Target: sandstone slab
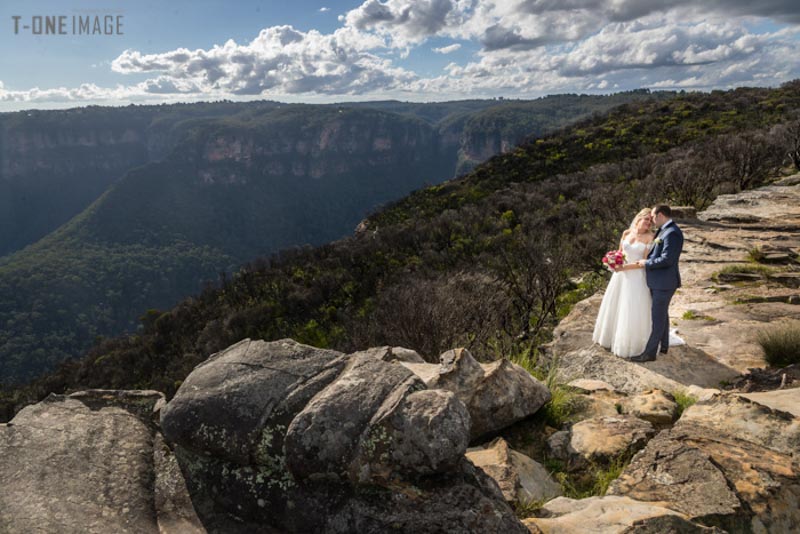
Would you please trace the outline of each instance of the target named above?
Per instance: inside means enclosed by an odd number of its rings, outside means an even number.
[[[561,489],[559,484],[553,480],[545,467],[525,455],[511,449],[503,438],[498,438],[484,448],[480,447],[469,449],[466,456],[470,461],[489,475],[497,482],[507,501],[512,502],[522,502],[550,499],[561,495]]]
[[[800,388],[792,388],[794,389],[774,390],[775,391],[746,393],[739,394],[740,396],[759,404],[766,406],[773,409],[790,413],[796,417],[800,417]]]
[[[800,468],[796,459],[800,448],[800,419],[784,412],[779,412],[735,395],[724,395],[691,406],[671,430],[662,432],[639,453],[609,489],[609,494],[624,495],[638,500],[654,502],[680,512],[705,525],[719,527],[731,532],[789,532],[800,523]]]
[[[622,400],[620,404],[623,413],[630,414],[656,425],[668,425],[674,422],[678,416],[678,406],[674,399],[671,395],[660,390],[651,390]]]
[[[159,533],[160,525],[153,492],[155,431],[149,415],[157,402],[164,398],[160,393],[149,391],[118,392],[96,391],[79,393],[74,396],[52,395],[40,403],[24,407],[8,425],[0,425],[0,532],[28,532],[103,533],[108,532]],[[169,527],[168,518],[164,515],[164,526]],[[178,532],[165,527],[164,532]],[[191,515],[191,505],[185,514]]]
[[[523,521],[526,525],[530,525],[532,532],[540,532],[548,534],[579,532],[589,534],[665,533],[669,532],[690,534],[711,533],[722,533],[722,531],[696,524],[684,515],[663,507],[623,497],[605,496],[578,500],[560,497],[546,504],[541,511],[546,517],[529,518]]]

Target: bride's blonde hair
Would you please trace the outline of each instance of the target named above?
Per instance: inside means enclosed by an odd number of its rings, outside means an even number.
[[[634,218],[630,226],[630,230],[635,233],[638,222],[642,219],[651,215],[651,208],[643,208]]]

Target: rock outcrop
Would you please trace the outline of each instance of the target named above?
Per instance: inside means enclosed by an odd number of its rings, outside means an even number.
[[[402,363],[422,379],[429,388],[452,391],[468,408],[472,423],[471,438],[474,439],[499,430],[535,413],[552,398],[546,386],[531,376],[525,369],[505,359],[486,364],[478,363],[466,348],[458,348],[440,354],[440,365],[411,363]]]
[[[397,361],[384,361],[386,355],[415,360],[411,352],[382,346],[350,355],[303,345],[290,339],[267,342],[246,339],[211,357],[194,369],[168,404],[159,392],[89,390],[65,396],[53,395],[41,403],[24,408],[9,424],[0,426],[0,532],[109,532],[164,533],[384,532],[390,530],[413,532],[525,532],[495,481],[465,458],[470,435],[470,416],[466,407],[451,390],[428,389],[422,380]]]
[[[423,381],[399,363],[388,363],[366,352],[349,355],[318,349],[285,339],[271,342],[245,340],[213,356],[194,370],[162,412],[161,422],[166,439],[173,445],[202,519],[207,523],[222,514],[234,514],[253,528],[261,524],[292,532],[380,532],[389,529],[433,533],[442,530],[524,532],[493,481],[464,458],[470,434],[470,417],[464,404],[451,391],[427,389]]]
[[[618,391],[633,395],[655,389],[671,392],[682,390],[690,384],[706,387],[717,387],[721,381],[734,379],[738,372],[701,351],[692,347],[682,346],[673,348],[668,355],[659,357],[656,361],[642,365],[619,358],[592,342],[592,333],[602,297],[600,293],[575,305],[570,314],[562,320],[554,331],[554,340],[545,348],[557,365],[560,380],[567,383],[577,379],[589,379],[605,382]]]

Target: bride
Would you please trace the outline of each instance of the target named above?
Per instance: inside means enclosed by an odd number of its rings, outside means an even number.
[[[646,258],[655,238],[652,229],[651,209],[647,208],[640,211],[636,216],[628,229],[623,232],[619,247],[625,255],[625,264],[613,274],[605,292],[600,308],[593,333],[593,341],[608,349],[616,355],[625,358],[641,354],[645,347],[651,332],[651,305],[652,299],[646,281],[645,269],[635,263],[641,259]]]

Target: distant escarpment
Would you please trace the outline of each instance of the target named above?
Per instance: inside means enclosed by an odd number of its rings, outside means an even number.
[[[130,169],[161,159],[170,152],[182,134],[182,125],[194,116],[213,117],[233,113],[236,107],[231,103],[165,106],[129,106],[125,108],[103,108],[95,106],[65,110],[40,111],[34,110],[0,114],[0,256],[16,251],[41,238],[83,210]],[[254,103],[253,107],[266,107],[272,103]]]
[[[290,105],[267,101],[240,103],[224,102],[109,108],[94,106],[64,110],[32,110],[0,114],[0,257],[33,243],[77,215],[131,169],[165,159],[190,132],[226,130],[224,137],[212,139],[207,149],[210,160],[259,156],[272,158],[264,172],[271,175],[309,176],[318,178],[325,174],[346,173],[355,157],[366,165],[389,161],[380,157],[365,158],[370,144],[379,155],[401,161],[414,141],[388,133],[396,127],[403,131],[403,122],[412,117],[426,134],[418,140],[425,148],[418,157],[425,159],[424,150],[436,150],[436,165],[422,168],[420,183],[432,184],[464,172],[476,164],[513,146],[529,135],[550,131],[596,111],[603,111],[621,103],[649,97],[645,90],[608,96],[562,95],[527,101],[475,100],[424,104],[389,101],[323,105]],[[230,142],[238,136],[248,138],[247,129],[272,124],[274,136],[265,145]],[[359,122],[368,110],[381,114],[377,124]],[[335,151],[344,157],[334,162],[326,157]],[[341,113],[337,121],[330,122],[333,115]],[[408,132],[414,137],[422,132]]]

